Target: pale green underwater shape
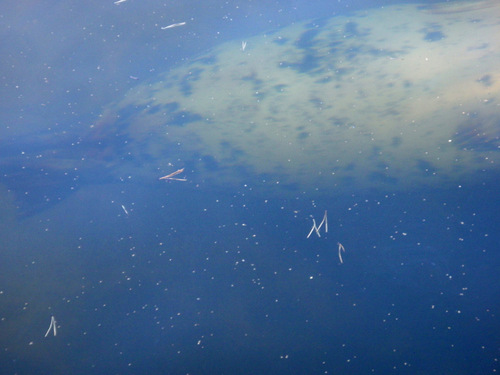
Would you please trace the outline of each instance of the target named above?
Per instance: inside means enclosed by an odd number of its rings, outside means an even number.
[[[485,172],[499,171],[500,38],[499,5],[487,1],[428,7],[413,5],[399,5],[297,24],[245,40],[247,48],[243,49],[241,40],[223,44],[193,61],[166,72],[157,81],[145,83],[132,89],[124,99],[109,106],[95,125],[95,138],[119,134],[128,140],[124,151],[134,163],[119,162],[114,167],[114,175],[169,172],[169,162],[177,168],[185,166],[190,179],[221,186],[239,186],[250,181],[287,188],[291,191],[345,189],[406,189],[412,187],[445,187],[480,180]]]

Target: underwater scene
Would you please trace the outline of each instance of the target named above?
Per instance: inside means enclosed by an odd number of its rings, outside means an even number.
[[[0,141],[0,374],[438,374],[494,374],[500,370],[500,37],[500,3],[495,0],[424,1],[262,0],[183,2],[121,0],[78,2],[24,0],[0,5],[2,46]]]

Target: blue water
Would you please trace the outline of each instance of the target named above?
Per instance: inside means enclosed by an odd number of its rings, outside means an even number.
[[[500,178],[493,176],[482,183],[449,189],[421,189],[385,193],[356,191],[331,195],[263,193],[251,188],[252,181],[242,181],[241,189],[205,187],[189,181],[158,183],[156,176],[147,181],[118,181],[97,168],[83,178],[75,172],[74,135],[82,134],[109,101],[119,100],[136,80],[151,77],[221,42],[324,14],[331,16],[364,6],[382,6],[357,2],[276,2],[206,3],[128,2],[119,4],[96,2],[20,2],[3,6],[2,53],[7,62],[2,68],[1,138],[0,245],[0,374],[486,374],[498,372],[499,344],[500,243],[498,197]],[[25,156],[53,150],[63,155],[59,169],[33,168]],[[154,26],[194,19],[192,29],[165,37]],[[319,221],[327,209],[329,231],[306,238],[314,220]],[[57,335],[44,336],[53,315],[57,322]],[[338,256],[338,242],[345,247],[342,264]]]
[[[479,200],[466,191],[403,194],[390,197],[347,197],[311,204],[310,198],[291,201],[265,198],[251,194],[214,193],[174,186],[142,189],[138,186],[103,185],[69,198],[70,215],[54,209],[39,223],[19,223],[12,229],[19,232],[2,235],[10,244],[2,254],[2,326],[7,335],[2,335],[2,373],[273,373],[397,372],[486,373],[495,369],[497,320],[498,212],[488,203],[496,200],[494,191],[483,191]],[[329,233],[307,239],[311,214],[320,219],[324,208],[329,209]],[[42,338],[53,314],[60,326],[56,337]],[[341,265],[337,252],[337,240],[346,247]],[[118,203],[128,206],[129,216],[125,215]]]

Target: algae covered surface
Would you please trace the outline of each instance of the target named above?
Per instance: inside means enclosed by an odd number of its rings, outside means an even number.
[[[139,169],[157,170],[158,166],[149,160],[173,161],[191,169],[197,180],[224,186],[239,185],[253,179],[272,187],[275,183],[294,192],[304,189],[405,189],[412,186],[451,186],[486,176],[485,172],[498,170],[499,147],[498,100],[500,94],[499,39],[498,5],[487,2],[481,6],[449,5],[437,6],[399,5],[299,23],[240,41],[227,42],[189,62],[180,65],[160,75],[157,79],[135,86],[124,98],[109,105],[95,125],[95,138],[115,136],[115,146],[130,157]]]

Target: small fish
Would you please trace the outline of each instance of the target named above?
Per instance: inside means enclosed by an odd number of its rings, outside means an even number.
[[[176,27],[182,26],[186,24],[186,22],[179,22],[181,23],[176,23],[166,26],[160,28],[163,30],[168,29]]]
[[[122,204],[121,206],[126,215],[129,216],[129,213],[124,205]]]
[[[339,259],[341,264],[343,264],[343,259],[341,253],[346,251],[345,250],[345,249],[343,245],[339,242],[338,243],[338,253]]]
[[[53,331],[53,335],[56,336],[57,334],[57,323],[54,316],[51,317],[50,325],[45,335],[46,338],[49,334],[51,330]]]
[[[185,179],[175,178],[173,177],[183,172],[184,170],[184,168],[183,168],[176,171],[165,176],[158,178],[161,180],[167,180],[184,181],[188,181]]]

